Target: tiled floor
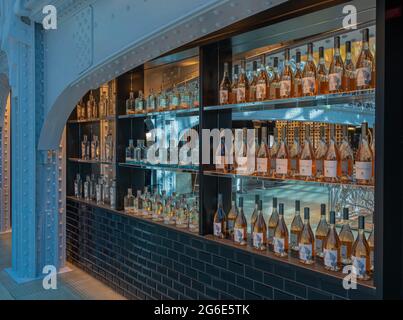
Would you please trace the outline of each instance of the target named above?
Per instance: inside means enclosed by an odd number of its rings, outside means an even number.
[[[102,283],[76,267],[69,264],[68,266],[72,271],[64,273],[58,275],[57,290],[45,290],[42,285],[42,280],[37,280],[22,284],[15,283],[3,269],[11,267],[11,233],[0,235],[0,300],[80,300],[84,299],[89,300],[123,300],[124,298]]]

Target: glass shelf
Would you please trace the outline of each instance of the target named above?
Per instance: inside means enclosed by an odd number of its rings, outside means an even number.
[[[234,178],[242,178],[253,179],[263,181],[268,181],[277,182],[283,184],[312,184],[332,187],[333,186],[341,186],[351,188],[360,188],[368,190],[369,189],[374,189],[374,185],[359,185],[352,183],[343,183],[339,182],[331,183],[333,182],[315,181],[309,181],[297,179],[293,179],[289,178],[285,179],[275,178],[275,177],[247,175],[234,173],[225,173],[217,171],[211,170],[204,170],[203,175],[219,177]]]
[[[110,116],[99,118],[90,119],[74,120],[69,120],[66,122],[71,123],[87,123],[103,121],[110,121],[115,120],[116,117],[113,115],[114,116]]]
[[[232,109],[232,120],[275,120],[298,121],[305,121],[324,122],[342,124],[359,125],[363,122],[367,122],[372,125],[375,121],[375,90],[371,89],[338,94],[331,94],[307,97],[294,98],[245,103],[204,107],[204,111],[215,111]]]
[[[156,170],[169,171],[183,172],[194,173],[198,173],[199,171],[199,167],[197,166],[190,166],[192,165],[187,166],[167,165],[159,165],[143,164],[137,163],[123,162],[125,163],[120,163],[117,165],[124,167],[128,167],[140,169]]]
[[[87,160],[79,158],[69,158],[67,159],[71,162],[81,163],[94,164],[98,164],[113,165],[116,163],[107,161],[99,160]]]
[[[188,109],[182,109],[166,111],[155,112],[140,114],[132,114],[122,115],[117,118],[121,119],[136,118],[155,117],[153,118],[160,117],[170,117],[183,116],[198,115],[200,109],[198,108],[192,108]]]

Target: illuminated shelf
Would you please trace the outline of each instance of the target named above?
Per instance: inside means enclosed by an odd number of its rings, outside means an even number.
[[[192,108],[188,109],[183,109],[164,111],[155,112],[140,114],[132,114],[122,115],[117,118],[121,119],[136,118],[154,117],[170,117],[183,116],[198,115],[200,109],[198,108]]]
[[[111,121],[115,120],[116,116],[114,114],[113,116],[109,116],[100,118],[87,119],[77,120],[68,120],[67,123],[88,123],[104,121]]]
[[[99,160],[87,160],[79,158],[69,158],[67,159],[71,162],[81,163],[92,164],[98,164],[113,165],[116,163],[107,161]]]
[[[203,107],[205,111],[232,110],[232,120],[275,120],[298,121],[305,121],[322,122],[342,124],[359,125],[363,122],[367,122],[372,125],[375,121],[375,90],[371,89],[338,94],[331,94],[306,97],[271,100],[266,101],[224,105]]]
[[[313,181],[297,179],[290,179],[292,178],[282,179],[273,177],[257,175],[250,175],[234,173],[225,173],[217,171],[211,170],[204,170],[203,175],[219,177],[234,178],[241,178],[252,179],[260,181],[267,181],[278,182],[284,184],[288,184],[292,185],[299,184],[312,184],[326,186],[340,186],[352,188],[362,188],[368,190],[374,189],[374,185],[360,185],[352,183],[345,183],[337,182],[333,183],[331,182],[317,181]]]
[[[119,163],[118,165],[122,167],[127,167],[139,169],[157,170],[168,171],[184,172],[193,173],[198,173],[199,171],[199,167],[195,166],[187,166],[167,165],[158,165],[144,164],[125,162],[123,163]]]

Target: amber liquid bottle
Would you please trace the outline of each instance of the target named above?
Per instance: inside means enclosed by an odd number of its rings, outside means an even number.
[[[257,61],[253,61],[253,67],[250,84],[249,95],[249,101],[252,102],[256,101],[256,91],[258,78],[257,77]]]
[[[330,182],[336,182],[340,179],[337,178],[341,175],[340,170],[340,157],[338,148],[336,144],[335,137],[335,125],[330,123],[330,137],[326,155],[324,161],[324,177],[325,181]]]
[[[277,209],[277,198],[275,197],[273,197],[273,202],[272,213],[268,221],[268,243],[272,245],[275,230],[277,226],[279,219],[279,215]]]
[[[350,41],[346,41],[346,60],[344,63],[344,68],[345,72],[344,74],[345,78],[343,82],[344,86],[344,91],[353,91],[357,90],[357,82],[355,68],[351,52],[351,43]]]
[[[293,88],[293,73],[290,64],[290,49],[287,48],[285,51],[285,55],[284,68],[281,76],[280,85],[280,98],[289,98],[292,96]]]
[[[354,241],[354,237],[349,224],[349,212],[348,208],[343,208],[343,224],[339,234],[339,238],[341,242],[341,260],[344,265],[348,265],[351,264],[351,254],[352,246]]]
[[[334,39],[334,53],[332,61],[329,70],[329,93],[338,93],[343,92],[345,85],[345,77],[344,64],[340,52],[340,37],[337,35]]]
[[[275,157],[276,161],[276,178],[285,179],[287,178],[289,169],[289,160],[288,149],[286,141],[287,137],[286,128],[286,126],[282,127],[282,135],[280,145],[279,145],[277,153]]]
[[[295,204],[295,214],[293,220],[291,224],[290,233],[290,247],[292,251],[297,252],[298,252],[299,248],[298,244],[298,240],[302,231],[303,227],[303,222],[300,213],[300,201],[296,199]]]
[[[237,103],[237,92],[239,76],[239,65],[235,65],[234,67],[234,71],[232,83],[231,90],[229,96],[229,103],[233,104]]]
[[[356,80],[357,90],[369,89],[375,87],[375,61],[373,56],[369,48],[369,29],[364,29],[362,32],[363,36],[362,41],[362,47],[361,52],[357,61],[356,70]]]
[[[314,180],[315,175],[315,171],[316,171],[314,167],[315,162],[315,158],[310,138],[310,126],[307,124],[305,127],[305,135],[304,144],[300,155],[299,162],[299,175],[301,179],[309,181],[310,180]]]
[[[253,232],[254,226],[256,222],[258,215],[258,206],[260,198],[259,195],[255,195],[255,205],[254,210],[251,216],[251,233]]]
[[[361,280],[369,280],[371,272],[370,270],[371,266],[370,259],[370,249],[364,234],[365,224],[364,216],[359,216],[358,224],[359,222],[358,230],[358,234],[352,248],[352,264],[355,268],[357,278]]]
[[[222,194],[218,194],[218,205],[217,210],[214,216],[214,236],[218,238],[222,239],[226,238],[227,232],[226,228],[227,226],[227,218],[223,208],[223,201]]]
[[[290,177],[293,178],[297,178],[299,175],[299,157],[301,152],[301,148],[299,136],[299,128],[297,127],[295,128],[294,129],[294,138],[293,143],[289,148],[289,155]]]
[[[219,95],[220,93],[220,104],[222,105],[231,103],[230,102],[231,86],[231,82],[229,78],[228,69],[228,64],[226,61],[224,64],[224,73],[222,81],[221,80]]]
[[[304,225],[302,230],[298,241],[299,245],[299,261],[304,264],[313,264],[314,262],[315,251],[314,244],[314,235],[311,228],[309,220],[310,218],[310,212],[309,208],[304,208]]]
[[[229,239],[233,240],[234,238],[234,229],[235,221],[237,217],[238,213],[238,209],[236,206],[236,193],[233,193],[232,196],[232,203],[231,208],[227,216],[227,232]]]
[[[340,161],[340,180],[343,182],[350,182],[352,179],[353,172],[354,154],[350,144],[348,135],[347,126],[343,126],[343,136],[342,141],[339,147]]]
[[[261,133],[261,143],[257,152],[256,165],[256,174],[259,175],[268,175],[270,171],[270,151],[268,147],[267,136],[268,138],[267,131],[267,127],[262,127]]]
[[[289,241],[289,235],[288,230],[286,224],[284,220],[284,204],[280,202],[279,207],[279,218],[277,226],[274,233],[273,242],[273,250],[275,255],[281,257],[287,257],[288,255]]]
[[[273,128],[273,143],[270,149],[270,176],[274,177],[276,174],[276,158],[279,147],[278,136],[278,128],[274,127],[276,128]]]
[[[265,59],[266,58],[262,57],[262,62],[260,66],[257,79],[256,90],[256,99],[257,101],[261,101],[265,100],[269,98],[269,78],[266,70],[265,63]]]
[[[296,53],[296,69],[294,75],[293,95],[293,97],[299,97],[303,96],[302,78],[303,78],[302,74],[301,65],[301,53],[302,52],[298,51]]]
[[[248,102],[249,96],[249,83],[245,70],[245,63],[244,59],[241,63],[241,71],[238,82],[237,91],[237,103],[241,103]]]
[[[320,220],[315,233],[315,248],[316,256],[322,258],[323,258],[323,245],[329,230],[329,226],[326,220],[326,206],[325,204],[321,204],[321,211]]]
[[[262,207],[262,200],[259,200],[258,209],[258,216],[255,224],[253,230],[253,238],[252,236],[253,242],[253,248],[256,250],[262,251],[266,250],[267,240],[267,230],[265,221],[263,216]]]
[[[328,71],[326,65],[324,54],[324,47],[319,47],[319,62],[317,72],[317,82],[318,94],[328,94],[329,92],[329,84]]]
[[[272,100],[281,98],[280,97],[280,77],[278,71],[278,57],[274,57],[273,62],[273,75],[271,79],[269,87],[270,97],[268,97]]]
[[[369,246],[370,252],[370,258],[371,272],[375,271],[374,270],[374,241],[375,243],[374,234],[374,227],[373,227],[371,232],[370,236],[369,236],[367,241]]]
[[[340,241],[335,228],[335,212],[331,210],[330,215],[330,227],[323,246],[324,258],[324,265],[325,269],[332,271],[339,271],[341,267]]]
[[[303,95],[306,96],[312,96],[316,95],[317,91],[316,76],[316,67],[313,56],[313,45],[314,44],[310,43],[307,46],[307,60],[305,64],[302,77],[302,81]]]
[[[315,157],[316,181],[322,181],[324,178],[324,161],[328,148],[327,141],[326,143],[325,127],[321,125],[320,130],[320,139],[318,143],[317,147],[314,153]]]
[[[246,218],[244,214],[243,205],[243,197],[239,197],[239,207],[237,216],[235,221],[234,228],[234,240],[235,244],[243,246],[247,245],[247,222]]]
[[[371,149],[368,140],[367,136],[368,128],[368,124],[364,122],[361,127],[361,137],[359,145],[356,156],[355,167],[355,171],[357,184],[366,185],[371,184],[372,180],[372,171],[373,157]]]

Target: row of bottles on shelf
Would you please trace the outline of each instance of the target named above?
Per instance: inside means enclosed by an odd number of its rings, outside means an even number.
[[[295,201],[295,214],[289,230],[284,219],[284,204],[280,203],[277,208],[277,198],[273,198],[273,206],[272,213],[266,225],[263,213],[262,201],[257,194],[255,200],[255,207],[251,217],[251,235],[250,244],[255,250],[262,251],[270,250],[277,256],[281,257],[296,256],[302,264],[313,264],[317,261],[321,261],[326,269],[332,271],[339,271],[343,265],[352,265],[356,268],[357,278],[364,280],[370,279],[373,268],[374,242],[374,230],[367,240],[364,233],[364,216],[358,216],[358,234],[355,239],[349,224],[349,208],[343,208],[343,224],[338,234],[336,230],[335,212],[330,210],[330,224],[326,220],[326,206],[321,204],[321,218],[314,235],[310,223],[310,211],[308,207],[304,208],[304,221],[300,214],[300,201]],[[214,236],[221,239],[230,238],[236,245],[244,246],[248,245],[247,221],[243,209],[243,198],[239,197],[239,207],[236,206],[235,196],[233,197],[232,206],[228,214],[224,212],[221,193],[218,197],[218,207],[214,217]]]
[[[300,127],[294,127],[294,138],[292,144],[288,146],[287,141],[287,128],[283,125],[281,133],[281,138],[279,142],[277,127],[274,131],[274,140],[271,148],[269,148],[267,128],[262,126],[262,136],[260,146],[258,139],[260,129],[255,129],[255,161],[251,167],[247,159],[248,155],[245,140],[241,152],[236,151],[232,165],[225,148],[225,139],[223,138],[215,153],[216,161],[216,170],[226,173],[231,172],[261,176],[266,176],[281,179],[300,179],[310,181],[341,182],[346,183],[352,182],[364,185],[370,185],[374,183],[374,169],[375,141],[373,132],[370,144],[368,137],[368,123],[363,123],[361,127],[361,135],[359,145],[355,155],[348,139],[347,127],[343,126],[343,137],[340,144],[336,144],[335,133],[335,125],[329,124],[330,138],[326,142],[326,134],[324,125],[320,129],[321,137],[316,147],[312,146],[310,124],[305,124],[305,136],[301,145],[299,134]],[[243,140],[247,136],[244,131]]]
[[[115,179],[111,180],[105,175],[100,175],[97,179],[94,174],[90,175],[87,175],[84,182],[79,174],[77,174],[74,183],[74,195],[76,198],[83,199],[87,201],[94,201],[98,204],[102,204],[109,205],[112,209],[116,209],[116,197],[117,187]]]
[[[110,129],[105,137],[104,149],[102,153],[101,152],[100,142],[97,135],[92,135],[92,141],[89,141],[87,135],[83,135],[83,139],[81,143],[81,160],[93,160],[102,161],[113,162],[114,149],[114,145],[112,132]]]
[[[155,112],[168,111],[195,108],[199,107],[199,96],[198,81],[194,81],[191,83],[187,82],[182,86],[179,87],[175,85],[172,90],[165,90],[161,87],[160,93],[156,93],[152,88],[147,98],[144,95],[143,91],[139,90],[137,99],[134,96],[134,91],[131,89],[129,97],[126,101],[126,114],[143,114]]]
[[[334,41],[334,54],[329,69],[327,67],[324,55],[324,47],[319,47],[319,61],[317,66],[313,56],[313,43],[308,43],[307,48],[307,59],[302,70],[301,65],[301,51],[296,52],[296,66],[294,71],[290,63],[290,49],[285,49],[285,59],[281,74],[279,72],[278,57],[274,57],[273,68],[268,72],[263,57],[261,67],[257,70],[257,62],[253,61],[253,70],[250,80],[246,74],[244,60],[241,64],[241,71],[238,75],[238,64],[234,68],[232,83],[229,78],[228,63],[224,63],[224,74],[220,86],[219,96],[220,104],[228,104],[307,96],[311,96],[332,93],[336,93],[375,88],[375,62],[374,57],[369,47],[369,29],[363,29],[362,50],[355,65],[352,59],[351,48],[351,42],[347,41],[345,45],[346,50],[344,62],[340,52],[340,36],[335,36]]]
[[[188,200],[189,198],[184,195],[178,195],[174,192],[169,197],[164,189],[160,194],[156,188],[152,195],[146,186],[143,193],[139,189],[136,196],[133,195],[132,191],[129,187],[127,195],[124,198],[124,208],[125,212],[158,222],[162,222],[169,225],[173,225],[179,228],[186,229],[196,233],[199,231],[199,208],[197,199],[192,201]]]
[[[87,103],[82,100],[78,103],[76,107],[77,115],[77,120],[92,120],[106,117],[115,115],[115,105],[108,96],[106,91],[102,91],[99,102],[97,102],[93,94],[91,89]]]

